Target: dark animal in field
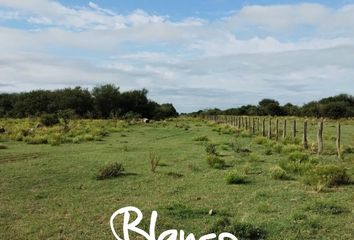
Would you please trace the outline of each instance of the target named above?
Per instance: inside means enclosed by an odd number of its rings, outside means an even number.
[[[0,127],[0,134],[7,132],[6,131],[4,127]]]
[[[149,123],[151,121],[147,118],[144,118],[143,121],[145,123]]]

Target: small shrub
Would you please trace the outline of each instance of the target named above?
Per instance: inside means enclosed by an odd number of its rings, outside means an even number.
[[[249,155],[250,161],[255,162],[260,161],[260,156],[259,155],[255,153],[252,153]]]
[[[289,156],[288,159],[291,161],[296,162],[300,162],[300,163],[304,162],[308,162],[310,158],[308,154],[297,151],[294,151],[296,152],[292,152]]]
[[[218,169],[222,169],[226,167],[225,161],[222,159],[221,159],[215,155],[208,155],[207,158],[207,163],[208,163],[210,167]]]
[[[354,153],[354,147],[344,147],[342,153],[345,154],[349,154]]]
[[[0,144],[0,149],[7,149],[8,147],[6,145]]]
[[[302,149],[299,145],[291,144],[287,144],[289,145],[284,145],[282,149],[282,153],[287,154],[298,151],[301,151]]]
[[[45,114],[41,115],[40,119],[40,123],[47,127],[55,125],[59,123],[60,121],[57,115],[55,114]]]
[[[313,166],[318,164],[318,159],[314,157],[310,157],[310,156],[304,153],[298,152],[293,152],[295,153],[290,154],[288,158],[288,160],[283,160],[279,162],[280,167],[291,172],[298,174],[302,174],[306,173],[309,169],[313,168]]]
[[[24,138],[24,141],[28,144],[47,144],[48,142],[47,137],[45,136],[38,136],[30,137],[32,136],[28,136]]]
[[[59,146],[61,143],[60,137],[59,139],[54,137],[52,137],[48,139],[48,144],[50,144],[52,146]]]
[[[267,138],[260,136],[258,136],[254,138],[253,142],[256,144],[263,145],[267,144],[269,140]]]
[[[207,136],[197,136],[199,137],[194,137],[193,140],[194,141],[206,142],[210,140],[209,139]]]
[[[155,152],[150,152],[149,157],[150,166],[150,170],[153,172],[155,172],[157,167],[159,163],[159,158],[156,154]]]
[[[286,171],[282,168],[278,166],[277,166],[270,168],[270,175],[273,179],[280,180],[288,180],[289,178],[289,176]]]
[[[342,185],[347,184],[351,181],[345,170],[343,167],[331,164],[327,164],[329,165],[323,165],[317,166],[313,169],[309,171],[308,172],[304,178],[304,182],[309,185],[319,185],[317,184],[323,185],[326,187],[330,187]]]
[[[272,150],[277,153],[281,153],[283,149],[283,147],[284,145],[280,143],[276,143],[275,146],[274,144]]]
[[[245,176],[241,175],[236,172],[230,172],[226,177],[226,182],[229,184],[243,184],[247,183],[246,178]]]
[[[209,155],[214,155],[216,156],[217,154],[216,145],[214,144],[208,143],[205,148],[206,153]]]
[[[78,143],[82,142],[82,138],[80,136],[76,136],[78,137],[74,137],[72,140],[72,143],[76,144],[80,144]]]
[[[235,237],[236,235],[238,239],[247,240],[258,240],[265,239],[266,235],[266,232],[261,228],[255,225],[250,223],[240,222],[234,222],[230,227],[228,232],[234,235]]]
[[[272,155],[272,149],[269,149],[269,148],[265,150],[264,154],[270,156],[268,155]]]
[[[222,233],[223,232],[227,232],[229,229],[231,225],[229,218],[225,217],[218,219],[210,228],[208,231],[208,232],[212,232],[218,234]]]
[[[123,175],[124,173],[124,169],[122,164],[120,163],[115,163],[108,165],[101,168],[97,174],[96,177],[97,180],[102,180],[106,179],[115,178]]]

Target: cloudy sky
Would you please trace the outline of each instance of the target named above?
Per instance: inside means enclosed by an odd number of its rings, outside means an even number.
[[[226,108],[256,103],[263,98],[276,98],[282,103],[290,102],[300,104],[308,101],[340,93],[354,94],[354,0],[320,1],[305,2],[288,0],[258,1],[211,0],[128,0],[102,1],[68,0],[0,0],[0,92],[16,92],[34,89],[54,89],[79,85],[88,88],[107,83],[114,83],[123,90],[148,88],[150,97],[160,102],[172,102],[180,113],[212,107]]]

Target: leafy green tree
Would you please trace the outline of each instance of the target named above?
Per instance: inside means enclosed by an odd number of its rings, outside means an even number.
[[[93,89],[92,93],[94,104],[94,108],[96,112],[99,117],[108,118],[110,117],[112,112],[119,112],[120,108],[122,107],[120,103],[121,98],[121,94],[120,93],[119,88],[112,84],[108,84],[104,85],[98,86]]]

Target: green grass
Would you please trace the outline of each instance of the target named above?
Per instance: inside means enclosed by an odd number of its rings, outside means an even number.
[[[289,161],[289,155],[293,150],[294,146],[275,151],[270,155],[264,154],[271,145],[255,141],[248,134],[240,134],[232,129],[195,119],[179,119],[162,123],[124,125],[119,131],[109,130],[109,135],[102,138],[102,141],[78,141],[78,144],[68,143],[52,146],[48,144],[29,144],[1,138],[6,148],[0,150],[0,239],[113,239],[109,226],[109,219],[112,213],[122,207],[135,206],[141,209],[144,215],[142,226],[148,231],[151,210],[158,210],[157,233],[173,228],[195,233],[198,237],[214,228],[229,230],[247,237],[259,236],[271,239],[354,239],[354,184],[341,185],[319,192],[312,186],[304,184],[299,174],[288,172],[290,180],[280,181],[271,177],[269,170],[283,161]],[[354,153],[346,153],[344,160],[340,160],[334,155],[325,155],[320,157],[315,165],[332,164],[344,166],[349,177],[354,180]],[[226,162],[227,169],[210,168],[206,161],[207,155],[204,144],[196,140],[201,136],[216,144],[219,158]],[[101,180],[95,178],[100,168],[118,162],[124,166],[124,177]],[[348,122],[343,128],[343,144],[350,148],[354,146],[354,122]],[[247,184],[228,184],[225,180],[226,173],[234,171],[247,174]],[[150,171],[149,155],[152,151],[157,154],[160,161],[155,172]],[[303,155],[298,153],[294,161],[301,162]],[[334,133],[335,129],[331,129],[325,136]],[[311,159],[316,156],[307,151]],[[208,214],[212,208],[214,214]],[[227,222],[219,220],[227,218]]]

